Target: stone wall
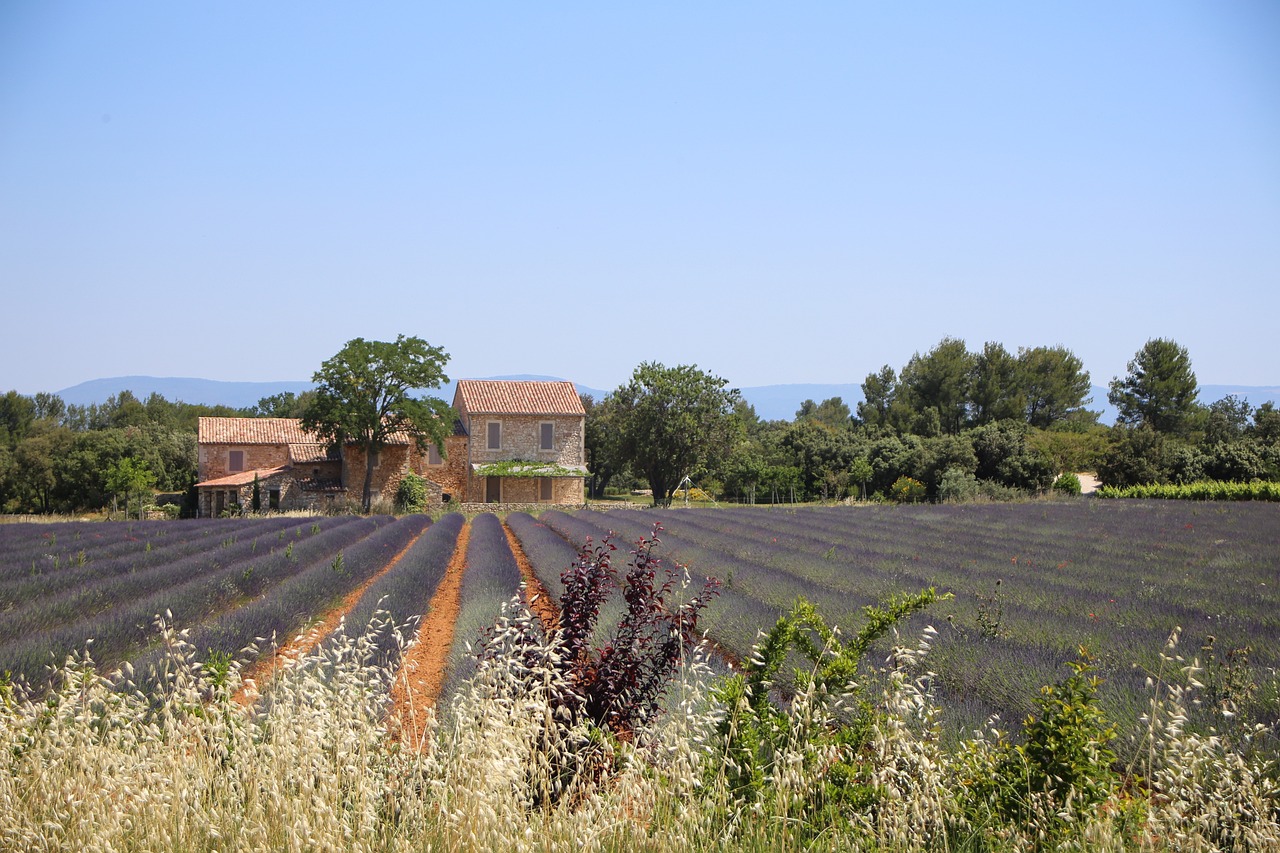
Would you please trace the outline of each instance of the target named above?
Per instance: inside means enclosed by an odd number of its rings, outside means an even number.
[[[468,418],[471,433],[468,451],[470,464],[484,464],[508,460],[544,462],[569,467],[585,465],[584,428],[585,418],[578,416],[477,415]],[[538,479],[505,477],[501,485],[501,503],[533,504],[544,506],[548,503],[562,505],[580,505],[585,501],[584,480],[578,477],[553,478],[553,499],[547,503],[539,501]],[[467,470],[466,502],[483,504],[486,499],[487,478],[472,476],[469,464]],[[501,423],[501,447],[495,451],[487,448],[489,422]],[[541,424],[553,423],[553,449],[540,450]]]
[[[462,500],[466,493],[469,467],[467,457],[468,440],[466,435],[453,435],[446,439],[445,449],[446,453],[440,465],[430,465],[428,454],[414,454],[418,457],[414,464],[415,472],[439,486],[442,493],[449,495],[452,500]]]
[[[416,451],[411,445],[388,445],[380,449],[371,480],[372,500],[394,501],[399,484],[405,472],[409,470],[411,450]],[[366,467],[366,457],[363,446],[348,445],[344,448],[342,466],[342,482],[352,497],[357,500],[362,499]]]
[[[288,444],[267,445],[259,444],[203,444],[198,446],[198,480],[202,481],[220,478],[238,472],[229,470],[229,455],[232,450],[244,451],[244,467],[238,470],[247,471],[280,467],[290,463]]]
[[[548,462],[566,466],[585,464],[584,432],[584,417],[578,416],[477,415],[470,418],[470,462],[480,464],[511,459]],[[501,423],[501,447],[496,451],[487,448],[488,424],[495,421]],[[548,422],[553,424],[553,450],[545,451],[540,449],[540,425]]]

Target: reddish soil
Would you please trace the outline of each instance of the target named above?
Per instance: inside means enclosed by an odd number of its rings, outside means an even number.
[[[460,608],[460,593],[470,528],[469,520],[460,531],[452,558],[429,604],[416,636],[416,641],[404,656],[391,693],[392,707],[389,719],[389,727],[392,739],[420,748],[425,745],[423,734],[427,710],[435,705],[443,686],[448,655],[452,645],[455,624]]]
[[[232,699],[238,704],[247,707],[255,703],[260,695],[258,683],[268,682],[284,668],[293,666],[339,626],[342,620],[353,608],[370,585],[389,571],[418,540],[420,535],[415,537],[382,568],[342,599],[341,603],[311,624],[305,632],[286,645],[279,647],[274,655],[256,660],[242,675],[243,686]]]
[[[559,623],[559,611],[557,605],[536,575],[518,539],[504,521],[503,528],[525,584],[524,596],[526,604],[539,619],[545,630],[553,630]]]

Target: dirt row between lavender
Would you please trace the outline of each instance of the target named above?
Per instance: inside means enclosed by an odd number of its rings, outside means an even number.
[[[413,643],[404,654],[391,693],[392,703],[388,726],[392,737],[402,743],[419,747],[425,744],[424,735],[429,729],[429,711],[438,701],[445,679],[445,672],[461,602],[461,586],[466,567],[466,556],[472,523],[468,519],[458,534],[453,554],[421,621]]]
[[[340,625],[345,616],[354,608],[369,587],[393,568],[426,531],[416,536],[381,568],[344,597],[339,605],[314,622],[292,641],[276,649],[274,654],[259,659],[243,673],[241,689],[233,696],[233,701],[243,706],[249,706],[255,703],[260,696],[259,683],[268,683],[284,669],[292,667],[313,650]]]
[[[471,524],[468,520],[460,530],[451,559],[423,616],[413,642],[404,655],[392,688],[388,728],[392,738],[404,744],[419,747],[423,745],[432,709],[439,700],[445,680],[448,657],[453,644],[455,624],[460,611],[462,578],[466,570],[466,556]],[[376,573],[347,595],[338,606],[330,610],[292,641],[249,667],[244,676],[244,685],[234,699],[243,706],[252,705],[260,696],[259,684],[266,684],[284,669],[295,665],[338,627],[371,585],[388,572],[417,541],[417,537]],[[504,521],[503,529],[524,583],[522,594],[527,605],[546,627],[558,625],[559,609],[536,575],[517,537]]]

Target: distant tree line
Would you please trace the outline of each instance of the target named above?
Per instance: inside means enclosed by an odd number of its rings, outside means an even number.
[[[10,391],[0,397],[0,510],[11,513],[58,513],[103,508],[117,499],[127,502],[139,483],[150,483],[154,488],[170,492],[186,492],[197,480],[197,418],[204,416],[240,417],[245,416],[298,417],[308,397],[287,393],[261,399],[257,405],[246,409],[172,402],[153,392],[144,402],[127,389],[101,403],[83,406],[65,403],[57,394],[39,393],[29,396]]]
[[[1151,339],[1135,355],[1125,376],[1112,379],[1107,397],[1120,413],[1115,427],[1103,426],[1090,408],[1090,376],[1073,352],[1062,346],[1021,348],[1015,353],[992,341],[971,352],[963,340],[948,337],[895,371],[889,364],[866,376],[855,412],[840,397],[802,403],[793,420],[763,421],[727,381],[690,365],[640,364],[628,381],[599,400],[584,395],[588,495],[600,499],[609,491],[649,488],[656,505],[669,504],[686,481],[728,501],[781,502],[875,497],[936,500],[999,499],[1044,491],[1069,472],[1095,471],[1105,485],[1280,479],[1280,413],[1270,401],[1256,408],[1234,396],[1202,406],[1188,351],[1170,339]],[[0,509],[6,512],[64,512],[105,507],[149,482],[162,491],[188,491],[196,479],[196,426],[200,416],[318,418],[325,408],[313,392],[276,394],[247,409],[171,402],[154,393],[143,402],[126,390],[99,405],[75,406],[50,393],[27,396],[11,391],[0,398]]]
[[[945,338],[925,354],[917,353],[897,372],[889,364],[866,376],[856,413],[840,397],[802,403],[793,420],[765,421],[723,380],[688,366],[640,365],[631,381],[597,401],[584,395],[590,496],[601,499],[609,488],[651,487],[655,505],[669,503],[683,478],[729,501],[780,502],[890,496],[935,500],[1002,499],[1048,490],[1061,475],[1092,470],[1108,485],[1217,479],[1280,478],[1280,415],[1270,402],[1254,410],[1234,396],[1203,407],[1187,352],[1171,340],[1150,340],[1129,364],[1127,376],[1112,381],[1108,398],[1121,414],[1115,428],[1098,424],[1099,413],[1089,409],[1091,381],[1080,360],[1065,346],[1022,348],[1015,354],[996,342],[971,352],[963,340]]]

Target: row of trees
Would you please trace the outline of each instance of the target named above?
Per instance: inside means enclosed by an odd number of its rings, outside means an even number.
[[[1153,338],[1135,355],[1125,376],[1111,380],[1108,398],[1120,413],[1114,429],[1098,424],[1099,413],[1088,409],[1090,377],[1074,354],[1063,346],[1020,348],[1015,356],[997,342],[971,353],[962,340],[947,337],[925,354],[916,353],[899,372],[888,365],[866,377],[856,415],[841,398],[803,402],[793,421],[763,421],[727,382],[692,367],[642,363],[629,382],[597,401],[584,396],[590,496],[601,498],[611,483],[650,486],[655,504],[666,504],[685,477],[733,501],[786,501],[886,494],[901,477],[920,481],[931,498],[960,498],[984,493],[996,497],[1047,489],[1061,472],[1098,471],[1105,484],[1280,477],[1280,415],[1269,402],[1256,410],[1234,396],[1203,407],[1197,400],[1198,387],[1187,351],[1173,341]]]
[[[155,487],[169,491],[185,491],[196,480],[196,422],[201,415],[239,415],[240,410],[171,402],[156,393],[143,402],[126,390],[99,405],[84,406],[68,405],[57,395],[39,394],[29,397],[11,391],[0,397],[0,509],[9,512],[62,512],[101,507],[134,491],[146,471]]]

